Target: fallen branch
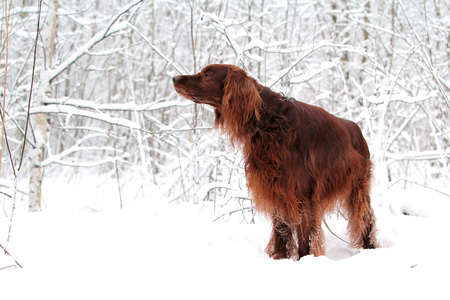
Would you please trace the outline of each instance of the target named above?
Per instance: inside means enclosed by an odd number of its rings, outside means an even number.
[[[21,268],[23,268],[21,264],[19,263],[18,262],[1,244],[0,243],[0,248],[2,248],[2,250],[14,260],[15,264]],[[3,268],[0,269],[0,270],[8,268],[8,267],[12,267],[10,266],[7,267]]]
[[[0,270],[2,270],[13,267],[16,268],[18,267],[15,265],[8,265],[10,266],[2,267],[1,266]]]
[[[212,221],[215,222],[220,219],[221,219],[226,216],[230,216],[235,213],[240,212],[244,213],[246,211],[253,211],[254,209],[254,207],[241,207],[243,208],[236,209],[222,214]]]

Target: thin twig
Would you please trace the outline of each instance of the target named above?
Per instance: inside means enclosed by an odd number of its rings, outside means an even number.
[[[6,247],[8,247],[11,235],[13,219],[14,217],[15,208],[17,192],[18,178],[19,177],[15,176],[14,181],[13,198],[12,196],[13,201],[12,204],[12,208],[8,233],[6,244]]]
[[[323,219],[323,222],[328,230],[330,231],[330,233],[343,242],[347,244],[349,244],[349,242],[343,239],[333,232],[327,223],[325,219]]]
[[[8,198],[12,198],[10,197],[12,196],[4,192],[0,191],[0,194],[2,194],[8,197]]]
[[[6,35],[5,39],[6,49],[5,59],[4,80],[4,84],[3,99],[1,115],[2,123],[1,135],[0,148],[0,175],[1,173],[1,161],[4,137],[5,133],[6,133],[5,126],[5,118],[6,100],[7,78],[8,60],[9,38],[8,17],[7,0],[5,0],[5,29]]]
[[[403,181],[416,185],[420,186],[424,188],[429,189],[433,191],[441,194],[445,196],[450,197],[450,194],[444,192],[426,185],[406,179],[407,178],[399,178],[399,179],[395,181],[390,184],[389,188],[393,186],[401,181]]]
[[[34,54],[32,71],[30,91],[28,103],[27,114],[25,129],[24,136],[24,140],[21,154],[19,162],[18,171],[20,171],[23,161],[24,154],[27,138],[26,140],[29,125],[30,117],[30,112],[32,95],[33,91],[35,68],[36,64],[37,50],[37,45],[39,36],[40,28],[40,20],[42,4],[42,0],[40,0],[39,4],[38,21],[37,20],[36,37],[34,47]]]
[[[140,36],[156,53],[168,63],[169,64],[167,65],[172,67],[181,74],[185,73],[185,71],[180,68],[176,65],[175,66],[175,61],[172,60],[165,55],[160,49],[153,45],[153,43],[145,36],[134,26],[132,24],[128,23],[127,26],[130,28]]]
[[[2,135],[2,143],[1,141],[0,147],[1,148],[2,148],[1,145],[3,145],[3,138],[4,136],[6,146],[8,151],[8,155],[10,159],[11,163],[12,171],[14,176],[17,177],[15,167],[13,161],[12,153],[10,147],[9,141],[8,140],[8,136],[5,130]],[[2,114],[2,127],[4,128],[5,121]],[[0,157],[1,158],[2,157],[2,152],[0,148]],[[0,158],[0,168],[1,168],[1,159]]]
[[[118,14],[109,24],[103,36],[103,38],[106,38],[108,35],[109,31],[111,28],[123,14],[127,13],[130,10],[135,6],[143,2],[143,0],[139,0],[138,2],[132,3],[128,6],[122,9]]]
[[[16,268],[18,267],[15,265],[8,265],[10,266],[2,267],[1,266],[0,270],[2,270],[13,267]]]
[[[122,192],[121,193],[120,179],[118,165],[117,152],[116,137],[117,136],[113,135],[114,154],[114,161],[116,180],[118,189],[120,204],[120,208],[122,211],[123,207]]]

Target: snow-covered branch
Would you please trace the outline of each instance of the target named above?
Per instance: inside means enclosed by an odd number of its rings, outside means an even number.
[[[69,160],[65,160],[58,156],[53,156],[47,159],[48,160],[43,161],[42,166],[48,166],[51,164],[55,164],[63,166],[77,167],[86,168],[91,168],[100,166],[106,164],[114,164],[118,161],[122,161],[124,160],[118,157],[114,157],[110,156],[104,159],[98,160],[98,159],[91,161]],[[73,149],[73,152],[78,151],[85,151],[88,149],[81,148],[79,149]]]
[[[96,111],[137,111],[139,112],[152,111],[170,108],[173,107],[186,107],[193,106],[193,103],[185,100],[160,101],[145,103],[147,104],[138,104],[134,101],[130,101],[125,103],[98,103],[94,101],[68,98],[64,99],[59,99],[51,98],[45,100],[44,104],[48,105],[67,106],[71,106],[79,108],[95,110]]]
[[[138,0],[140,1],[134,2],[123,8],[117,14],[113,19],[106,27],[95,34],[89,41],[79,48],[72,54],[66,59],[53,69],[48,71],[46,75],[47,78],[50,82],[65,70],[71,65],[76,62],[79,58],[88,53],[91,48],[108,37],[116,33],[128,29],[128,22],[126,21],[116,24],[117,20],[124,14],[144,0]]]
[[[100,121],[114,125],[125,127],[132,129],[136,129],[140,130],[143,129],[141,125],[137,123],[130,120],[124,118],[112,117],[109,115],[101,113],[97,113],[84,110],[69,106],[53,105],[46,105],[48,106],[43,106],[31,108],[30,114],[63,114],[69,116],[77,116],[84,117]]]
[[[331,43],[331,41],[322,41],[322,42],[316,45],[314,44],[305,48],[307,52],[305,53],[304,54],[302,50],[302,54],[288,67],[275,74],[272,79],[267,82],[268,87],[272,87],[285,76],[301,62],[310,55],[319,49],[320,49]]]
[[[427,151],[413,151],[402,153],[393,153],[387,152],[386,155],[387,158],[393,161],[406,160],[438,160],[443,158],[446,159],[450,159],[450,150],[449,148],[442,151],[433,150]]]
[[[98,43],[105,39],[108,36],[128,28],[127,22],[121,22],[123,23],[116,24],[109,27],[105,28],[93,36],[88,42],[78,49],[66,59],[62,62],[56,67],[48,71],[46,75],[47,75],[48,81],[52,81],[54,79],[63,72],[70,66],[78,60],[79,58],[88,53],[89,50]]]

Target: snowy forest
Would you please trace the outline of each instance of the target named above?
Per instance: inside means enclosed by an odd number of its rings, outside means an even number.
[[[213,214],[212,219],[227,221],[233,218],[239,223],[253,223],[255,216],[247,189],[240,150],[231,146],[227,138],[213,128],[214,114],[211,108],[195,104],[178,96],[173,89],[172,77],[181,74],[194,74],[213,62],[239,65],[265,86],[303,102],[319,106],[340,117],[354,121],[360,126],[369,146],[374,167],[373,200],[376,205],[385,205],[383,196],[392,189],[423,188],[448,198],[450,193],[450,3],[446,0],[311,0],[194,0],[90,1],[27,0],[19,1],[1,1],[0,87],[2,131],[1,136],[0,203],[3,209],[0,219],[0,243],[5,251],[14,233],[14,214],[51,210],[52,202],[45,197],[46,191],[61,190],[60,198],[68,197],[70,192],[56,186],[60,184],[75,186],[85,177],[97,183],[80,185],[79,189],[108,187],[108,199],[89,201],[85,198],[77,208],[98,211],[130,207],[137,198],[168,203],[189,204]]]

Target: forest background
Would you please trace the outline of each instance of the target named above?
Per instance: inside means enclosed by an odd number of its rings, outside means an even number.
[[[1,3],[1,27],[0,86],[2,127],[1,150],[0,200],[4,212],[1,217],[2,245],[8,238],[15,209],[38,211],[48,208],[42,196],[43,181],[52,178],[61,178],[69,182],[88,176],[114,182],[114,197],[107,203],[85,203],[89,207],[100,212],[107,207],[123,208],[133,199],[122,197],[122,189],[128,185],[136,186],[135,193],[147,199],[162,199],[166,202],[188,202],[208,206],[223,220],[234,217],[251,223],[254,214],[246,186],[241,153],[230,146],[228,139],[212,129],[214,114],[210,108],[196,105],[177,96],[172,87],[172,77],[179,74],[194,74],[209,63],[228,63],[240,65],[264,85],[304,102],[320,106],[338,116],[358,122],[369,145],[375,166],[374,191],[380,195],[392,187],[424,186],[447,195],[450,182],[450,3],[445,0],[378,1],[374,0],[303,1],[299,0],[274,1],[270,0],[186,1],[57,1],[5,1]]]

